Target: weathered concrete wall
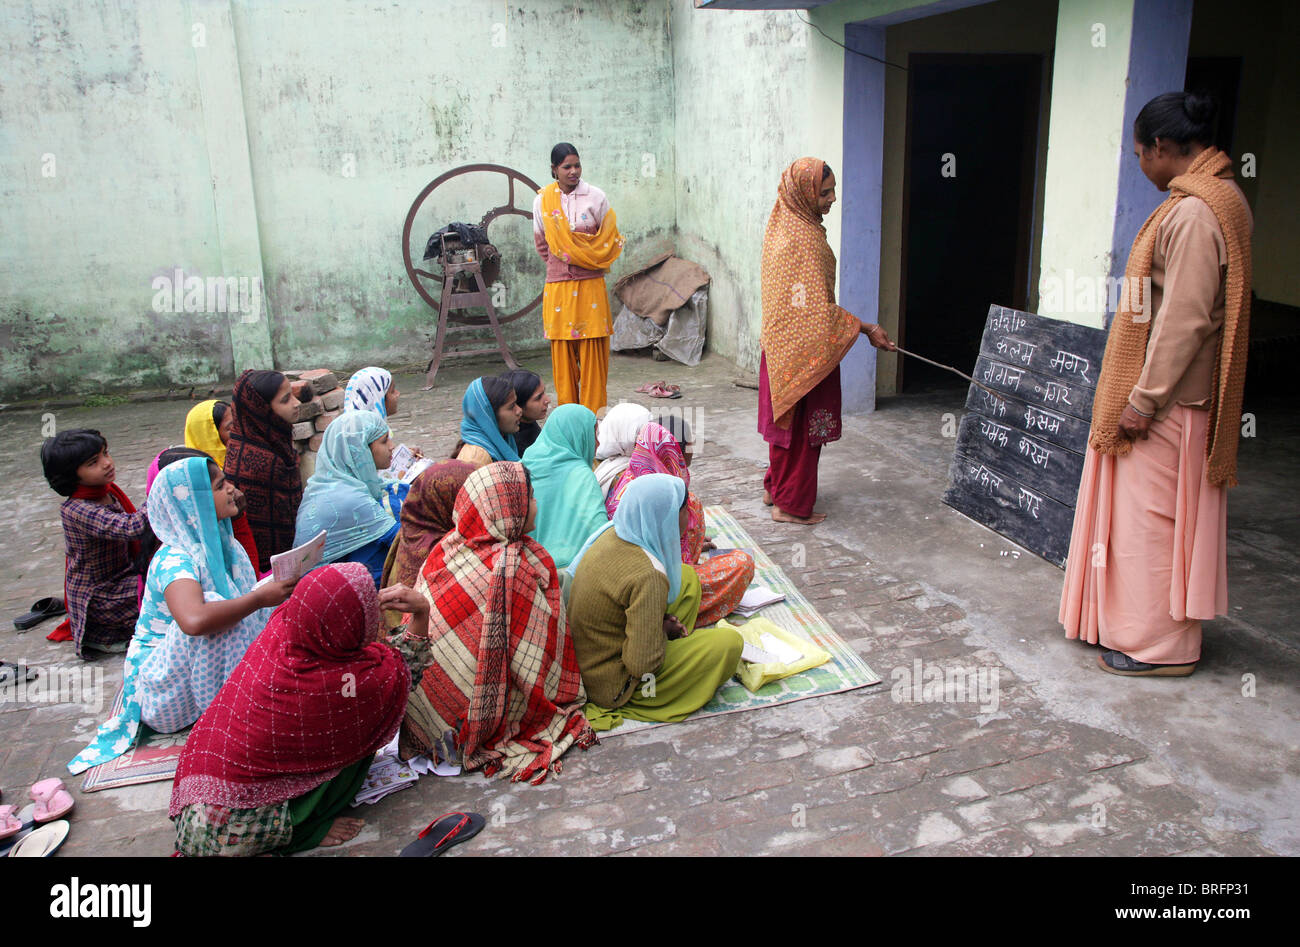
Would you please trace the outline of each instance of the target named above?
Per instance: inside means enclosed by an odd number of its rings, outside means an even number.
[[[526,9],[475,0],[360,5],[342,0],[269,4],[246,0],[146,0],[100,4],[70,0],[36,0],[0,11],[2,178],[0,182],[0,401],[49,393],[212,380],[235,369],[226,312],[158,313],[153,278],[234,276],[230,238],[218,225],[218,212],[254,204],[265,282],[265,309],[276,366],[420,362],[427,358],[435,316],[407,281],[400,248],[403,220],[417,193],[436,176],[460,164],[488,162],[511,166],[546,184],[552,144],[572,140],[583,155],[585,176],[607,191],[629,245],[613,276],[673,245],[674,201],[672,65],[666,3],[575,5],[565,0],[535,0]],[[228,127],[203,110],[223,107],[200,81],[212,48],[236,50],[253,193],[232,201],[230,142],[208,140],[213,129]],[[504,177],[471,181],[433,196],[413,232],[417,258],[429,233],[451,220],[475,219],[506,198]],[[503,274],[510,311],[539,292],[543,276],[525,218],[500,219],[490,233],[508,260]],[[511,325],[507,336],[519,345],[541,344],[540,313]],[[222,35],[222,20],[233,21],[234,36]]]
[[[758,367],[761,320],[760,270],[763,235],[783,169],[800,156],[819,153],[827,123],[838,126],[839,116],[820,106],[810,92],[810,57],[815,51],[809,29],[790,12],[695,11],[690,0],[672,0],[672,39],[675,87],[678,253],[704,266],[711,273],[709,348],[754,369]]]
[[[230,364],[230,337],[223,319],[195,313],[154,311],[153,277],[221,273],[207,149],[204,144],[190,23],[180,6],[166,0],[114,3],[37,0],[0,9],[0,278],[0,401],[50,393],[166,383],[170,380],[214,378]]]

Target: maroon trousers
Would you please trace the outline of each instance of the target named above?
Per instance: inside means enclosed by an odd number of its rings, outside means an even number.
[[[779,509],[794,516],[807,517],[813,513],[817,494],[817,468],[822,444],[839,439],[841,432],[841,402],[840,373],[838,365],[816,386],[795,405],[789,429],[778,428],[773,417],[766,359],[764,354],[760,361],[758,429],[769,446],[769,467],[764,478],[764,485]]]

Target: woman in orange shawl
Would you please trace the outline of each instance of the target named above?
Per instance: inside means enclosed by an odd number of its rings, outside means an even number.
[[[547,268],[543,299],[544,334],[550,342],[557,404],[581,403],[596,414],[605,406],[612,322],[604,274],[620,254],[625,242],[618,230],[615,215],[601,190],[581,180],[581,162],[573,144],[559,143],[551,151],[551,168],[555,181],[540,190],[533,207],[535,245]]]
[[[1154,210],[1136,236],[1126,265],[1124,293],[1110,330],[1094,400],[1089,442],[1079,490],[1059,616],[1068,636],[1103,646],[1097,661],[1103,671],[1128,676],[1187,676],[1193,672],[1201,652],[1201,621],[1226,612],[1226,487],[1234,485],[1249,332],[1252,216],[1244,196],[1233,180],[1231,159],[1213,146],[1214,103],[1205,96],[1175,92],[1156,97],[1141,110],[1134,124],[1134,148],[1145,176],[1169,197]]]
[[[764,503],[774,506],[773,520],[811,525],[825,520],[825,514],[814,513],[820,446],[840,438],[840,363],[861,332],[875,348],[895,349],[883,328],[859,319],[835,303],[836,258],[827,241],[822,220],[835,201],[835,178],[830,168],[818,158],[801,158],[784,171],[766,230],[762,255],[762,319],[758,430],[769,444],[769,467],[764,480]]]

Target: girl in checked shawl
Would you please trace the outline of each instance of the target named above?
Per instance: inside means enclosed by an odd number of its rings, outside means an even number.
[[[402,756],[421,753],[437,756],[436,746],[450,732],[465,770],[482,768],[486,774],[537,784],[560,769],[560,758],[574,743],[585,748],[597,741],[581,710],[585,697],[565,614],[556,567],[544,547],[526,536],[538,512],[525,468],[519,463],[493,463],[470,474],[454,503],[455,528],[431,551],[415,588],[430,602],[430,639],[433,661],[411,698],[403,727]]]
[[[701,586],[702,598],[696,625],[702,627],[712,625],[729,614],[738,605],[754,575],[753,558],[742,550],[731,550],[703,558],[705,552],[713,549],[713,544],[706,539],[704,511],[701,502],[689,491],[690,474],[683,450],[671,433],[657,423],[648,423],[639,435],[627,469],[610,492],[605,506],[612,520],[629,485],[641,476],[658,473],[679,477],[688,489],[687,500],[688,524],[681,538],[681,562],[696,573]]]
[[[773,505],[773,520],[810,525],[824,521],[825,515],[814,511],[820,446],[839,439],[841,397],[839,364],[862,333],[875,348],[895,349],[882,327],[868,323],[835,304],[836,258],[827,241],[823,219],[835,201],[836,178],[824,161],[803,157],[784,170],[766,230],[762,253],[762,317],[758,430],[768,444],[770,465],[764,480],[764,504]]]
[[[365,779],[374,753],[391,741],[400,724],[413,678],[428,664],[428,606],[424,599],[406,586],[393,586],[378,594],[363,566],[352,563],[323,567],[304,577],[287,603],[278,610],[194,728],[178,762],[169,812],[176,825],[178,851],[191,856],[282,854],[341,844],[360,832],[362,820],[341,817]],[[409,624],[384,644],[376,640],[381,607],[412,613]]]

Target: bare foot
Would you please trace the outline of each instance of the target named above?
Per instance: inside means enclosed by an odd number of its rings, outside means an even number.
[[[815,512],[807,517],[799,517],[781,510],[780,508],[773,506],[772,517],[773,521],[798,524],[803,525],[815,525],[823,522],[826,518],[826,514],[818,513]]]
[[[763,501],[764,505],[770,506],[774,506],[774,500],[770,492],[765,489],[763,495]]]
[[[364,820],[340,817],[333,822],[328,832],[320,843],[320,847],[335,847],[341,845],[357,836],[365,824]]]

